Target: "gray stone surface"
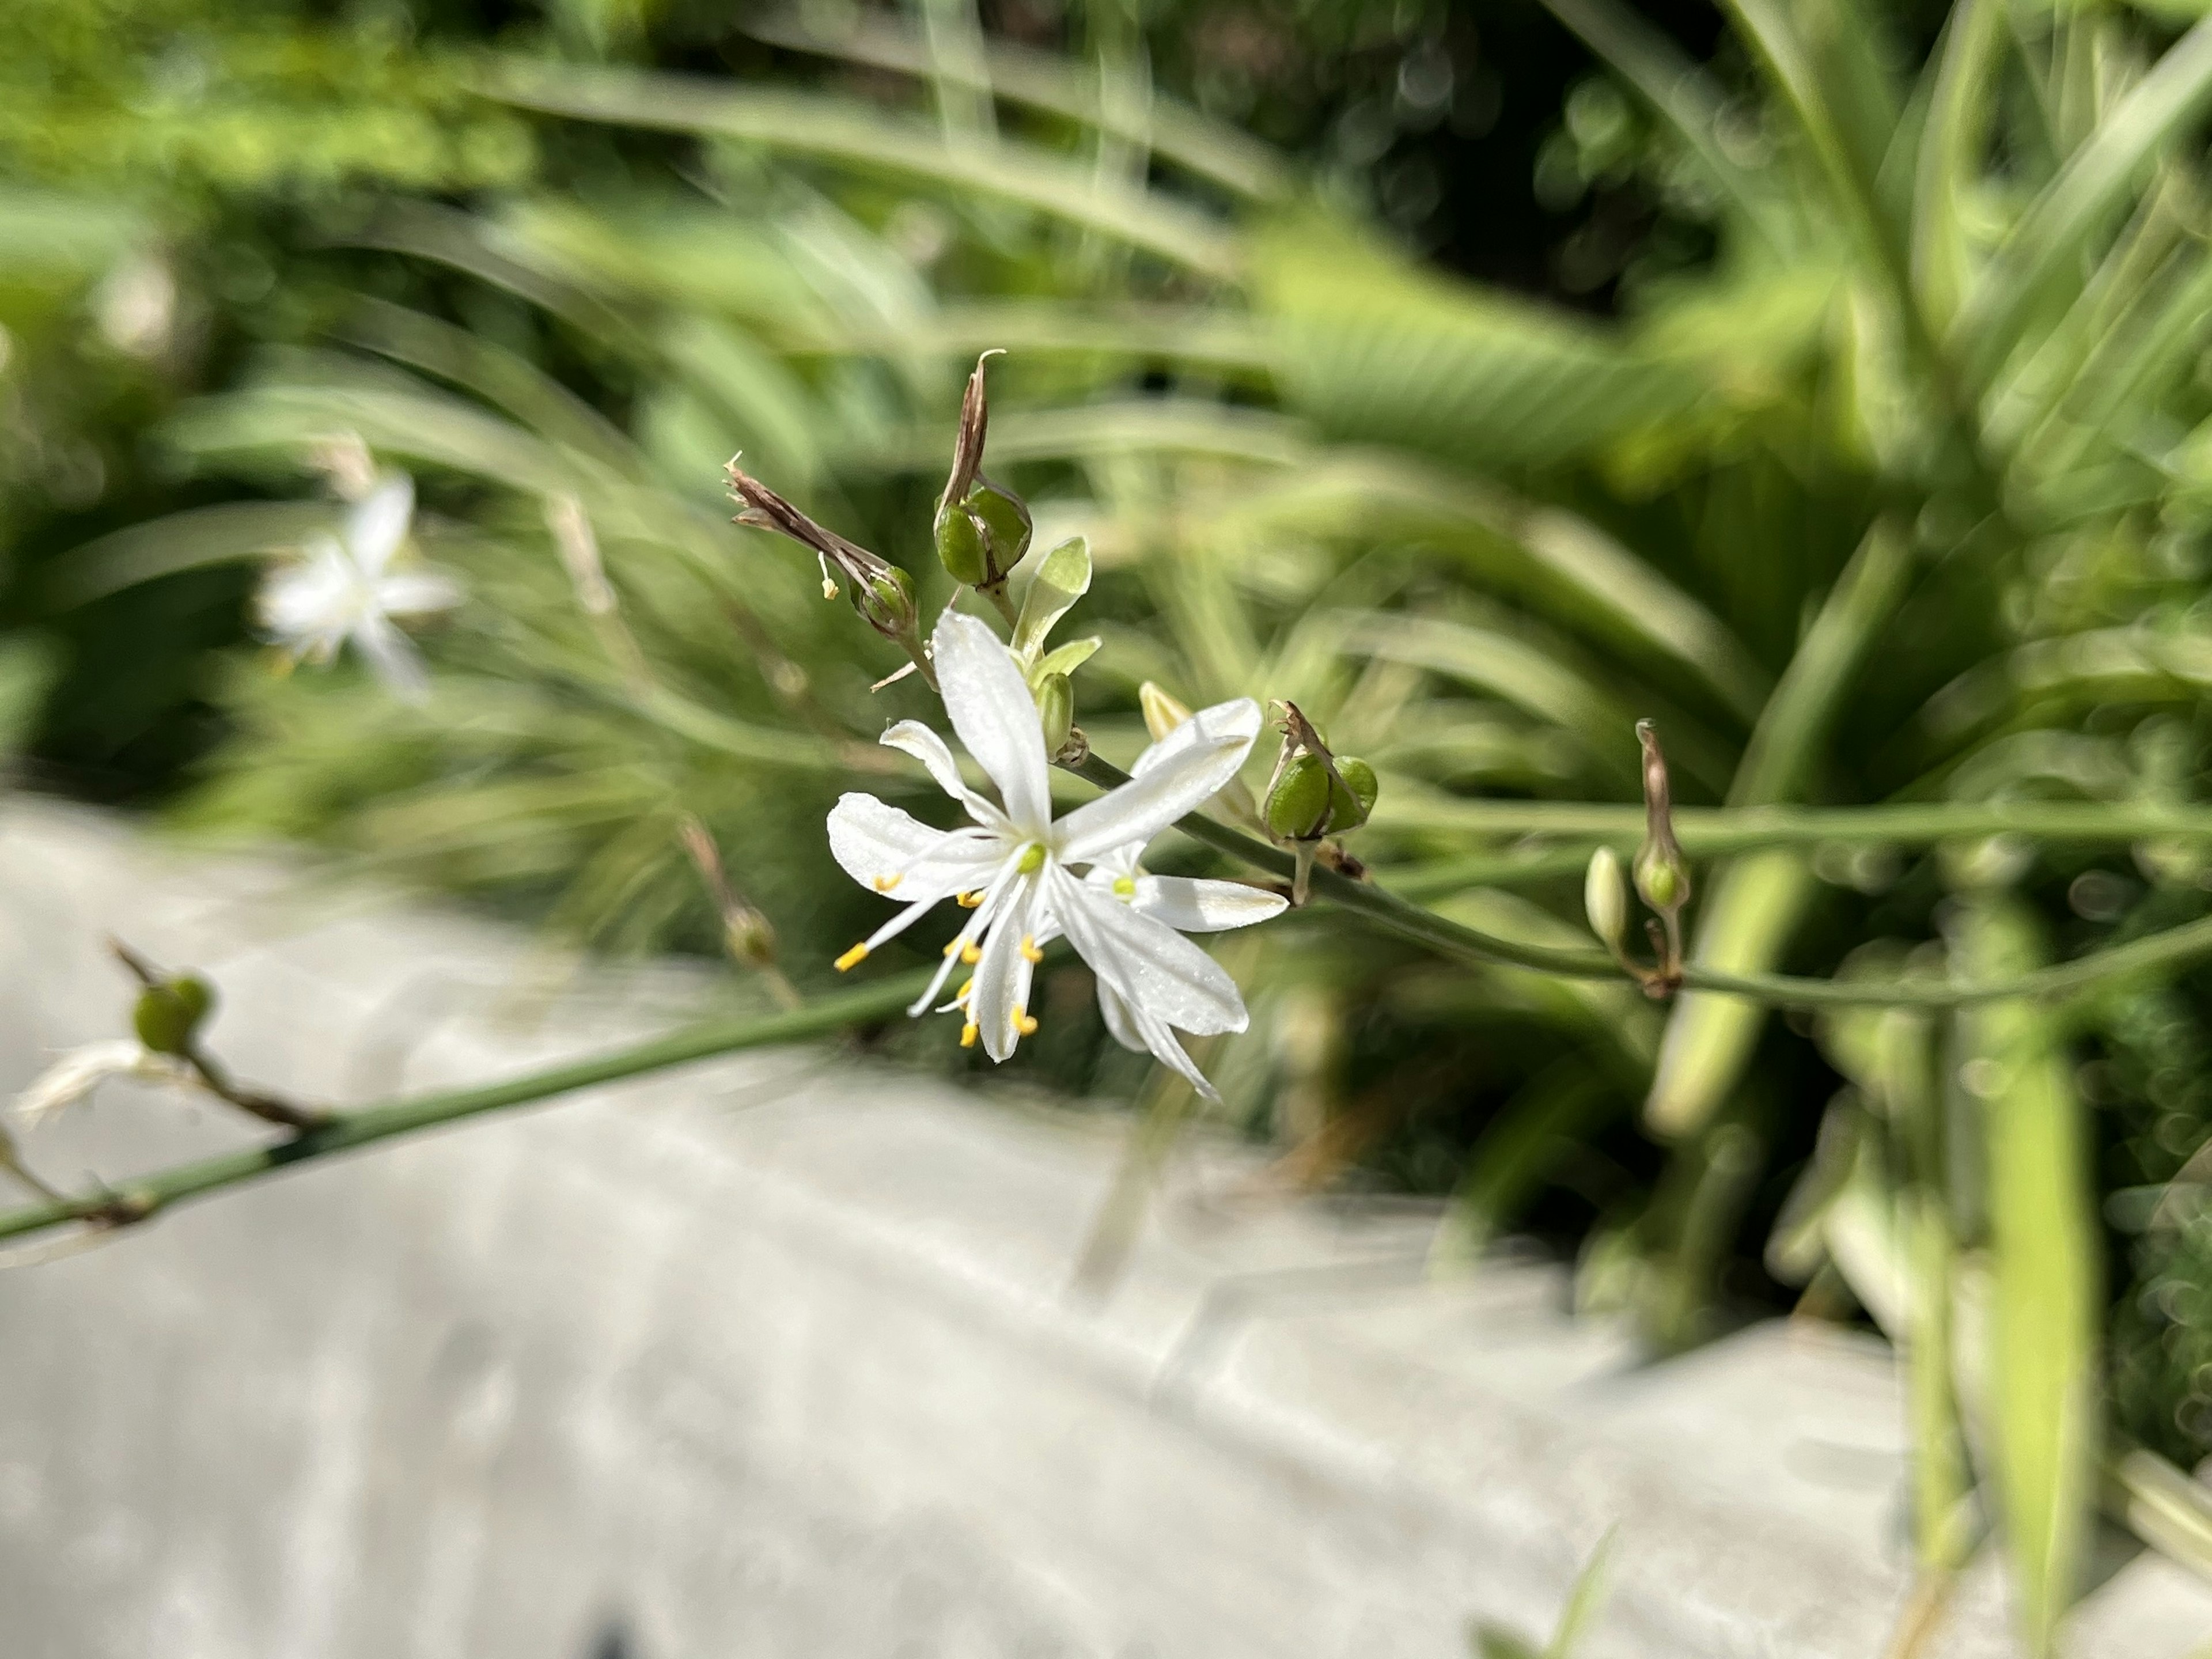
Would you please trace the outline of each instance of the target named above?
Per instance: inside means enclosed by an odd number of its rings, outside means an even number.
[[[1617,1331],[1566,1321],[1554,1271],[1506,1261],[1455,1284],[1424,1279],[1425,1214],[1260,1203],[1234,1150],[1195,1148],[1107,1307],[1070,1298],[1067,1273],[1116,1152],[1111,1122],[792,1051],[710,1065],[316,1167],[180,1212],[99,1249],[0,1274],[0,1651],[11,1659],[613,1659],[1333,1656],[1464,1655],[1473,1620],[1546,1630],[1581,1559],[1617,1526],[1619,1575],[1591,1658],[1875,1659],[1905,1591],[1903,1437],[1895,1376],[1879,1346],[1778,1324],[1671,1364],[1642,1368]],[[573,976],[495,927],[300,884],[280,861],[208,860],[157,848],[92,815],[18,799],[0,809],[0,1086],[17,1086],[53,1048],[112,1032],[123,998],[101,933],[217,973],[228,996],[216,1042],[247,1075],[343,1102],[502,1073],[662,1027],[709,994],[708,981],[673,969]],[[120,1174],[251,1134],[171,1098],[121,1088],[33,1146],[56,1175]],[[2090,1599],[2075,1636],[2081,1659],[2184,1659],[2212,1636],[2212,1592],[2172,1567],[2138,1556]],[[1971,1583],[1930,1659],[2007,1654],[2001,1584]]]

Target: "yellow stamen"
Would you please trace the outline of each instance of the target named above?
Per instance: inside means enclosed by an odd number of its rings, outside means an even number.
[[[1012,1024],[1015,1030],[1021,1036],[1033,1035],[1038,1030],[1038,1021],[1018,1007],[1013,1012]]]
[[[957,938],[945,947],[942,954],[947,957],[951,957],[958,952],[961,947],[961,941]]]
[[[1115,879],[1112,884],[1112,890],[1115,896],[1126,899],[1133,897],[1137,890],[1137,884],[1133,878],[1123,876]]]
[[[980,962],[981,951],[978,945],[972,942],[969,942],[963,946],[960,955],[963,964],[974,965]]]
[[[1036,946],[1033,936],[1025,936],[1020,946],[1021,955],[1032,964],[1041,963],[1044,953]]]
[[[980,1034],[978,1026],[971,1021],[963,1024],[960,1036],[960,1046],[963,1048],[972,1048],[977,1041]]]
[[[896,888],[903,879],[902,874],[896,873],[886,876],[881,874],[872,878],[874,890],[881,893],[889,893]]]
[[[870,953],[869,947],[865,942],[855,945],[835,960],[835,967],[840,973],[847,971],[867,957]]]
[[[976,891],[963,891],[956,894],[956,901],[961,908],[972,909],[980,906],[985,896],[981,890]]]
[[[956,1003],[964,1003],[974,991],[975,980],[971,977],[963,981],[957,993],[955,1000]]]

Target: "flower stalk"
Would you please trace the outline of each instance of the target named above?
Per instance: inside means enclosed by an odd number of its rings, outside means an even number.
[[[120,940],[110,939],[110,950],[142,985],[133,1012],[133,1025],[149,1053],[168,1055],[181,1062],[204,1090],[248,1115],[281,1127],[304,1131],[318,1127],[331,1119],[327,1109],[304,1105],[269,1092],[241,1085],[204,1045],[200,1033],[216,1001],[213,988],[201,976],[190,973],[166,974]]]
[[[743,471],[735,456],[725,466],[726,482],[742,508],[732,521],[750,527],[769,529],[813,551],[822,572],[824,599],[833,599],[845,590],[856,613],[874,630],[905,652],[914,668],[933,690],[938,682],[922,643],[914,586],[904,570],[817,523],[766,485]]]

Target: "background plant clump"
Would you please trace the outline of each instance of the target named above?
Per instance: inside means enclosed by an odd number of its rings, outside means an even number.
[[[993,347],[991,465],[1031,502],[1041,547],[1080,532],[1098,561],[1078,718],[1110,759],[1142,746],[1136,691],[1293,698],[1383,781],[1361,849],[1380,881],[1490,933],[1577,945],[1588,853],[1637,838],[1637,718],[1664,732],[1698,882],[1694,954],[1733,971],[1996,976],[2193,919],[2212,907],[2206,838],[2159,826],[2206,795],[2212,187],[2200,158],[2212,39],[2153,9],[1836,0],[1356,5],[1346,1],[722,8],[638,0],[474,7],[26,0],[0,15],[0,725],[29,778],[159,810],[198,832],[295,837],[357,866],[459,891],[599,949],[714,948],[717,923],[679,833],[697,816],[809,984],[875,908],[829,865],[821,815],[854,775],[911,791],[871,738],[925,694],[869,687],[896,665],[787,547],[729,524],[728,457],[946,599],[927,529],[967,369]],[[1254,1009],[1254,1032],[1208,1057],[1234,1125],[1276,1141],[1296,1182],[1452,1194],[1452,1249],[1530,1230],[1575,1254],[1578,1297],[1680,1347],[1765,1306],[1876,1322],[1913,1354],[1921,1559],[1945,1572],[1993,1525],[2007,1535],[2045,1638],[2073,1583],[2101,1431],[2191,1465],[2212,1450],[2212,1222],[2196,1159],[2212,1129],[2203,971],[2102,993],[2065,1029],[2020,1010],[1771,1018],[1743,1003],[1467,967],[1296,919],[1222,946]],[[400,708],[356,668],[279,678],[246,625],[256,562],[331,519],[317,446],[351,436],[419,480],[425,550],[465,575],[468,605],[431,640],[433,701]],[[1105,1040],[1079,967],[1048,975],[1027,1065],[1054,1087],[1136,1103],[1163,1132],[1193,1105]],[[1891,828],[1791,830],[1790,808],[1881,806]],[[1953,1347],[1986,1330],[1992,1375],[1955,1376]]]

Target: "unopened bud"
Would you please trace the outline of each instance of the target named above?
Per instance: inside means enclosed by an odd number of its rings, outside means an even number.
[[[1584,894],[1586,915],[1595,936],[1617,956],[1623,952],[1626,945],[1627,893],[1620,859],[1610,847],[1600,847],[1592,854],[1586,872]]]
[[[185,972],[144,986],[133,1008],[133,1028],[144,1048],[154,1053],[177,1055],[188,1054],[198,1031],[215,1006],[216,994],[210,983],[197,975]]]
[[[1191,719],[1193,711],[1156,683],[1148,680],[1141,684],[1139,693],[1141,710],[1149,735],[1156,742],[1164,739],[1173,731]]]
[[[1074,700],[1071,679],[1066,674],[1054,673],[1044,676],[1036,688],[1036,700],[1042,728],[1045,750],[1048,757],[1057,757],[1067,744],[1074,718]]]

